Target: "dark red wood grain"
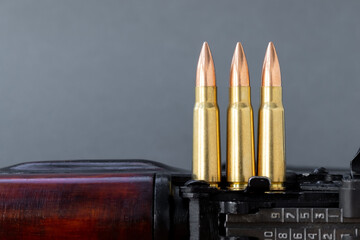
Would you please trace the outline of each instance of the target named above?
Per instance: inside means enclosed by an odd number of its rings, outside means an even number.
[[[0,175],[0,239],[152,239],[153,185],[154,180],[153,174],[138,174],[110,173],[108,174],[64,174]]]

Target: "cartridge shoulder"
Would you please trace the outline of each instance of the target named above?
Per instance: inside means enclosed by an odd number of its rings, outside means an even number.
[[[275,110],[284,111],[284,108],[282,102],[265,102],[260,105],[260,109],[268,109]]]
[[[195,102],[194,110],[205,109],[210,109],[215,108],[217,109],[218,107],[216,103],[212,102],[197,102],[196,104]]]
[[[235,102],[237,103],[233,103],[229,104],[228,108],[231,109],[252,109],[252,107],[250,103],[246,102]]]

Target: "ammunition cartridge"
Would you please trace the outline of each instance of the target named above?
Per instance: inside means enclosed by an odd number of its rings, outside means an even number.
[[[210,50],[207,43],[204,43],[200,55],[197,69],[197,73],[195,93],[195,103],[193,115],[193,179],[207,181],[212,187],[217,187],[221,179],[220,152],[220,140],[219,117],[219,110],[217,104],[217,98],[215,80],[215,73],[214,66]]]
[[[255,175],[254,142],[253,113],[251,102],[248,67],[245,55],[242,47],[240,43],[237,43],[233,57],[230,73],[229,104],[227,112],[227,181],[230,185],[230,189],[235,190],[242,190],[246,188],[249,178]]]
[[[261,100],[259,112],[258,139],[258,175],[268,177],[271,181],[271,190],[283,190],[284,188],[286,166],[285,165],[285,134],[284,111],[282,100],[281,78],[280,67],[274,45],[269,43],[265,57],[263,66],[261,94]]]

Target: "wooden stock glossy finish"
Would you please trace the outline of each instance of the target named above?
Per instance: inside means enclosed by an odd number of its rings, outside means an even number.
[[[150,173],[88,173],[84,174],[76,173],[58,173],[42,174],[8,174],[0,175],[0,239],[152,239],[153,223],[153,204],[154,174]]]

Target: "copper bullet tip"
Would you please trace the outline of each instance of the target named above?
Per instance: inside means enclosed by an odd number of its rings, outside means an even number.
[[[239,41],[236,45],[233,56],[231,65],[230,74],[230,86],[249,86],[249,77],[248,66],[245,54],[242,46],[240,42]]]
[[[215,86],[216,84],[215,71],[213,59],[207,42],[204,42],[201,50],[199,58],[197,67],[196,80],[196,85],[197,87],[204,86]]]
[[[276,51],[273,43],[269,42],[266,52],[263,64],[262,73],[262,86],[281,86],[281,78],[280,67]]]

